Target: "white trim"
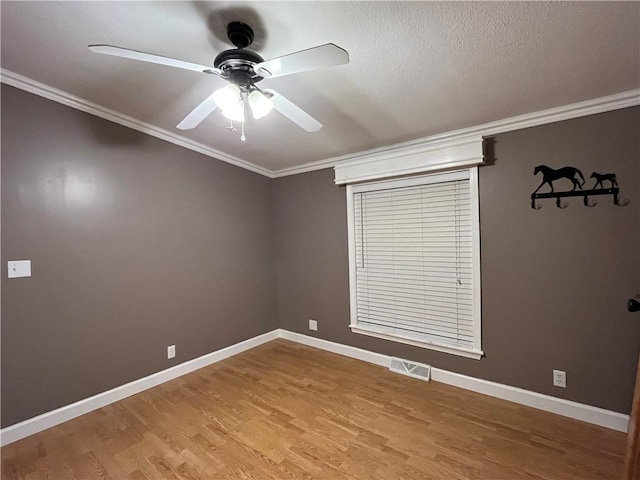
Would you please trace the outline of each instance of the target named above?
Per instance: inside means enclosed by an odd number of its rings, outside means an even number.
[[[367,362],[388,368],[390,359],[389,356],[350,346],[329,341],[282,329],[279,329],[279,337],[284,339],[341,355]]]
[[[407,178],[396,179],[396,178],[374,181],[353,185],[351,190],[353,193],[368,192],[380,190],[409,187],[447,182],[459,180],[471,180],[470,168],[461,170],[456,170],[447,172],[430,174]]]
[[[207,366],[256,347],[273,340],[280,338],[388,368],[391,357],[386,355],[281,329],[274,330],[151,375],[29,419],[0,430],[0,446],[4,446],[115,402],[196,370]],[[466,376],[431,367],[431,380],[437,381],[498,398],[620,431],[626,432],[629,416],[615,412],[488,381]]]
[[[467,136],[474,136],[486,137],[521,129],[538,126],[581,117],[640,105],[640,89],[635,89],[594,99],[529,113],[471,127],[457,130],[378,148],[330,158],[282,169],[271,172],[273,178],[281,177],[345,165],[378,155],[388,155],[393,156],[396,151],[410,152],[425,148],[430,144],[446,140],[453,140]]]
[[[481,345],[481,286],[480,263],[480,226],[479,219],[478,166],[466,169],[399,179],[388,179],[356,184],[348,184],[346,189],[347,201],[348,250],[349,268],[350,314],[351,323],[349,326],[352,332],[446,353],[479,360],[484,355]],[[359,193],[455,181],[455,180],[469,180],[469,189],[471,205],[472,253],[473,270],[472,274],[473,288],[473,348],[466,348],[462,346],[447,344],[431,339],[421,340],[383,329],[376,329],[358,323],[358,309],[355,222],[355,194]]]
[[[347,219],[348,241],[348,258],[349,280],[350,315],[351,323],[355,323],[355,319],[357,319],[357,303],[355,300],[357,297],[357,290],[356,239],[354,211],[355,210],[354,201],[354,185],[347,185],[346,190]]]
[[[335,166],[335,183],[339,185],[385,178],[396,176],[475,166],[484,163],[482,136],[476,135],[469,135],[451,139],[439,140],[407,146],[398,146],[364,156],[358,156],[347,162],[342,162]]]
[[[484,137],[498,134],[577,118],[640,105],[640,89],[634,89],[615,94],[566,105],[525,114],[496,121],[459,131],[470,133],[474,131]]]
[[[100,117],[156,137],[186,148],[271,178],[277,178],[302,173],[320,170],[365,159],[372,155],[386,155],[395,156],[394,152],[401,151],[407,152],[420,150],[441,141],[452,141],[468,136],[477,136],[484,137],[512,131],[640,105],[640,88],[585,101],[508,118],[472,127],[420,138],[410,141],[340,156],[333,157],[273,171],[261,167],[239,158],[127,116],[8,70],[0,68],[0,82],[32,93],[62,104]]]
[[[305,173],[327,169],[336,167],[335,166],[339,163],[333,159],[338,157],[332,157],[330,158],[316,161],[272,171],[272,178],[280,178]],[[356,155],[357,153],[351,154]]]
[[[511,386],[471,377],[432,367],[431,374],[432,380],[501,399],[593,424],[598,425],[622,432],[627,432],[629,416],[624,414],[572,401],[550,396]]]
[[[428,340],[422,341],[415,340],[398,334],[389,334],[353,324],[349,326],[353,333],[366,335],[391,341],[410,345],[441,352],[478,360],[480,360],[485,353],[481,350],[464,349],[462,348],[443,344]]]
[[[76,96],[5,69],[0,69],[0,81],[6,84],[53,101],[116,123],[177,145],[259,174],[272,178],[272,174],[269,170],[205,145],[131,117]]]
[[[463,375],[432,367],[431,372],[431,380],[451,385],[468,390],[541,410],[619,431],[626,433],[629,419],[628,415],[580,403],[546,395],[502,384]],[[391,357],[377,353],[281,329],[278,335],[282,338],[313,347],[382,366],[388,367]]]
[[[471,211],[472,245],[472,251],[473,271],[472,271],[474,290],[473,294],[474,314],[474,345],[482,346],[482,309],[481,280],[482,282],[481,269],[481,245],[480,222],[479,205],[480,201],[479,192],[479,182],[478,167],[469,169],[469,175]],[[479,354],[484,355],[481,349]]]
[[[79,401],[15,424],[0,430],[0,446],[4,446],[31,435],[90,412],[173,379],[220,361],[280,337],[280,330],[274,330],[249,339],[153,374]]]

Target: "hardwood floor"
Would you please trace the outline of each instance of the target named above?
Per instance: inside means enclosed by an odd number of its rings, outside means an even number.
[[[2,448],[2,479],[78,478],[147,479],[447,479],[618,479],[623,474],[624,434],[434,382],[428,383],[395,374],[379,367],[279,339]]]

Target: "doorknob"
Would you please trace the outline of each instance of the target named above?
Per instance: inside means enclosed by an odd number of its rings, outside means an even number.
[[[636,312],[640,311],[640,303],[638,300],[631,298],[633,299],[629,299],[628,304],[628,311],[634,313],[632,312]],[[636,297],[640,298],[640,294]]]

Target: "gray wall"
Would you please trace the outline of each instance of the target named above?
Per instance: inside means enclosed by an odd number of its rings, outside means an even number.
[[[269,179],[2,84],[2,427],[12,424],[276,328],[274,248],[271,215],[271,183]],[[33,277],[7,280],[7,260],[31,259]],[[177,358],[167,361],[166,347],[175,343]]]
[[[640,291],[640,195],[639,108],[628,109],[500,135],[495,139],[493,163],[480,169],[483,301],[483,347],[487,357],[476,361],[350,333],[345,189],[334,186],[332,169],[282,178],[274,181],[2,84],[2,427],[12,424],[279,327],[342,343],[428,363],[434,366],[622,412],[629,411],[636,358],[640,343],[640,319],[625,312],[626,300]],[[540,181],[531,174],[535,164],[576,165],[588,176],[592,170],[617,172],[623,194],[633,202],[625,208],[612,206],[609,198],[600,198],[597,208],[584,208],[578,198],[564,211],[545,201],[540,212],[529,208],[528,195]],[[7,260],[32,259],[33,277],[7,281]],[[568,389],[551,387],[551,369],[567,370]],[[166,346],[176,344],[177,358],[166,360]],[[308,318],[319,320],[319,332],[308,331]]]
[[[349,331],[349,295],[345,189],[334,186],[332,169],[275,179],[274,209],[277,255],[278,304],[280,327],[324,339],[426,363],[436,367],[621,412],[629,412],[640,339],[640,317],[626,312],[626,300],[640,291],[640,193],[639,108],[632,108],[499,135],[495,139],[493,164],[480,168],[480,187],[483,345],[486,357],[477,361],[355,334]],[[610,198],[600,197],[596,208],[583,207],[581,198],[569,199],[570,206],[564,210],[557,209],[552,200],[542,201],[542,210],[531,210],[528,197],[541,180],[533,176],[533,168],[540,163],[556,167],[570,165],[580,168],[587,178],[587,188],[594,183],[588,178],[592,171],[617,173],[622,193],[632,203],[623,208],[612,205]],[[552,369],[567,371],[567,390],[552,387]],[[318,332],[308,331],[309,318],[318,320]]]

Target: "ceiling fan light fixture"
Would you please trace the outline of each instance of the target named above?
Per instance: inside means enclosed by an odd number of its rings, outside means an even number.
[[[272,101],[268,97],[258,90],[253,90],[248,96],[248,100],[253,116],[256,120],[264,117],[273,109],[274,105]]]
[[[228,110],[235,108],[239,104],[241,93],[240,88],[236,85],[231,83],[226,86],[215,91],[213,95],[214,100],[217,106],[223,111]]]
[[[228,108],[222,110],[222,115],[229,119],[233,121],[240,122],[245,122],[244,106],[244,102],[240,101],[236,101],[236,103]]]
[[[266,61],[257,53],[247,48],[253,43],[254,33],[250,26],[241,22],[232,22],[227,25],[227,37],[236,48],[224,50],[216,56],[212,66],[197,64],[177,59],[105,44],[94,44],[88,46],[91,52],[194,71],[209,75],[215,75],[230,84],[213,92],[187,115],[176,127],[181,130],[189,130],[198,126],[206,117],[219,108],[225,117],[232,120],[228,131],[234,131],[233,121],[240,122],[243,132],[241,138],[244,142],[245,101],[247,102],[254,118],[259,119],[265,116],[274,108],[287,118],[309,133],[322,129],[322,124],[284,97],[276,92],[258,89],[254,84],[268,77],[279,77],[349,63],[349,53],[331,42],[296,52]]]

